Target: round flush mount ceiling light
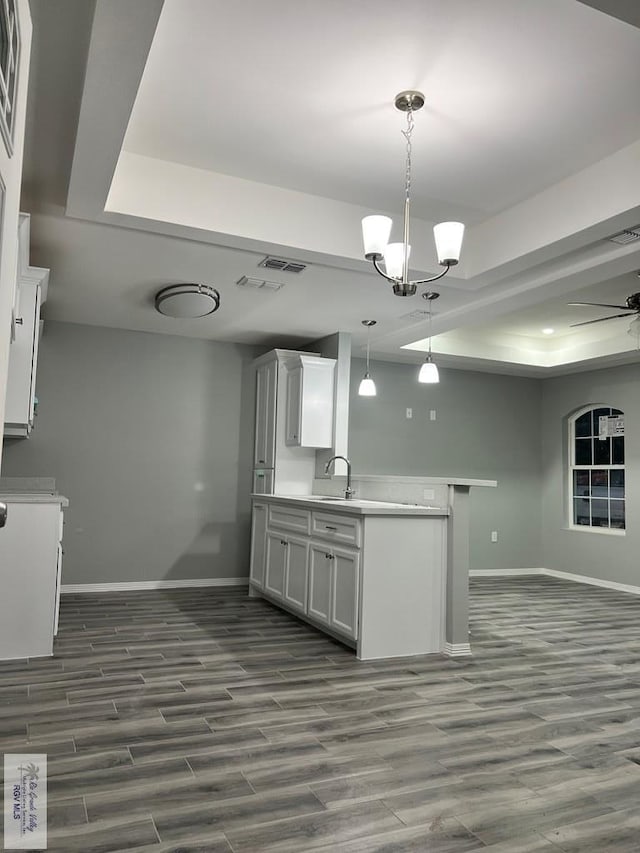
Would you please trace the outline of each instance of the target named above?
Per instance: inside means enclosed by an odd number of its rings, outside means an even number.
[[[155,307],[158,312],[164,315],[177,318],[197,318],[206,316],[215,312],[220,307],[220,294],[216,289],[207,285],[191,283],[170,285],[158,291],[155,297]]]
[[[544,335],[550,335],[554,334],[555,330],[554,329],[550,327],[546,327],[541,330]]]

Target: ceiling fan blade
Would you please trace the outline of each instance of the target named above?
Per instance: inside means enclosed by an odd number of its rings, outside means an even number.
[[[628,306],[619,305],[615,304],[599,303],[585,302],[569,302],[568,305],[571,306],[606,307],[617,309],[626,310],[630,310]]]
[[[572,328],[601,322],[612,319],[637,315],[637,312],[627,312],[627,313],[608,316],[608,317],[599,318],[594,320],[572,324],[568,327]]]

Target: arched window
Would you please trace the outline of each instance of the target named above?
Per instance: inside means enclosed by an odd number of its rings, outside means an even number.
[[[625,483],[624,414],[621,410],[604,406],[581,409],[569,418],[570,492],[571,497],[570,526],[578,528],[586,527],[621,531],[625,530]]]

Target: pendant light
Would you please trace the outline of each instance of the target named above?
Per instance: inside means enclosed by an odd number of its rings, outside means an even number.
[[[406,142],[405,191],[403,233],[403,243],[388,243],[393,222],[390,217],[378,215],[367,216],[362,221],[362,225],[365,259],[371,260],[376,271],[393,285],[394,294],[400,296],[411,296],[416,293],[417,285],[435,281],[448,273],[451,267],[459,262],[464,231],[464,224],[457,222],[443,222],[436,225],[433,230],[439,264],[445,268],[442,272],[429,278],[413,281],[409,279],[410,233],[410,219],[412,151],[411,139],[414,127],[414,113],[422,108],[425,102],[425,97],[420,91],[408,90],[396,95],[395,106],[399,111],[406,113],[407,121],[406,130],[401,131]],[[383,260],[385,266],[384,271],[379,263]]]
[[[432,359],[432,315],[431,302],[439,297],[439,293],[427,291],[421,295],[429,302],[429,310],[428,314],[429,322],[429,340],[427,357],[420,369],[418,377],[418,383],[433,384],[439,383],[439,372],[437,366]]]
[[[377,392],[375,384],[369,373],[370,343],[370,328],[375,325],[377,321],[373,320],[363,320],[362,323],[367,329],[366,365],[366,371],[364,376],[360,383],[358,391],[359,396],[371,397],[376,396]]]

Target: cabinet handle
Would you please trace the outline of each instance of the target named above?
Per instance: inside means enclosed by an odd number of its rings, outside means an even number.
[[[280,542],[283,546],[287,546],[288,544],[288,542],[284,540],[280,540]]]
[[[338,528],[334,526],[331,526],[325,525],[325,529],[338,532],[337,531]]]
[[[264,464],[265,460],[263,459],[261,459],[257,461],[261,464]]]
[[[330,558],[330,554],[329,553],[325,553],[325,559],[329,559]]]
[[[15,324],[19,325],[23,325],[23,318],[15,318]]]

